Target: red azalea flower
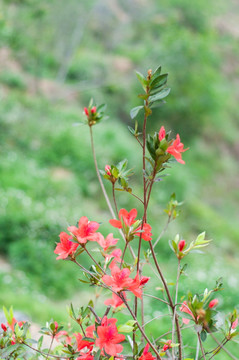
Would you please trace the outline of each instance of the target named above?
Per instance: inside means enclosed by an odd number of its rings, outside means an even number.
[[[86,353],[82,352],[79,357],[76,358],[76,360],[94,360],[94,356],[91,355],[91,351],[90,351]]]
[[[78,229],[76,226],[72,226],[68,227],[68,231],[72,233],[76,238],[79,243],[83,244],[87,242],[88,240],[92,241],[96,241],[97,236],[95,232],[99,228],[99,224],[98,223],[93,221],[89,221],[87,217],[83,216],[84,217],[81,217],[78,224]]]
[[[120,220],[113,219],[109,220],[109,221],[112,226],[120,229],[123,228],[123,223],[125,227],[130,228],[136,221],[137,211],[136,209],[132,209],[129,213],[126,209],[122,209],[119,211],[119,215],[118,215]],[[151,226],[148,224],[144,223],[142,230],[143,230],[142,233],[138,231],[141,230],[141,226],[140,226],[135,230],[130,233],[133,235],[140,236],[140,233],[143,240],[149,241],[152,239]]]
[[[118,239],[113,238],[113,234],[111,232],[105,239],[104,237],[101,233],[97,233],[98,237],[96,241],[98,242],[98,243],[103,249],[105,251],[111,246],[113,246],[117,244],[118,240]]]
[[[123,346],[118,344],[121,342],[125,340],[125,336],[118,333],[117,328],[115,324],[117,321],[117,319],[108,319],[104,317],[100,326],[97,327],[97,333],[98,337],[96,340],[95,345],[104,350],[108,355],[112,356],[116,356],[123,350]]]
[[[59,338],[63,338],[64,342],[67,344],[71,344],[72,338],[68,335],[67,331],[61,330],[63,331],[59,331],[55,336],[55,338],[58,342],[59,340]]]
[[[88,326],[85,330],[86,337],[93,338],[94,338],[95,324]]]
[[[166,134],[164,126],[162,126],[159,131],[159,141],[162,141],[165,137]]]
[[[211,300],[208,306],[210,309],[211,309],[218,305],[218,301],[219,303],[218,299],[214,299],[212,300]]]
[[[141,298],[142,296],[142,289],[144,285],[148,282],[150,278],[145,276],[141,277],[141,279],[139,278],[139,274],[137,271],[137,273],[131,284],[128,286],[128,290],[132,292],[135,296]]]
[[[57,245],[54,251],[54,253],[59,255],[56,259],[56,260],[61,259],[65,259],[70,255],[74,253],[79,245],[69,240],[69,239],[73,238],[71,236],[64,232],[61,232],[59,236],[60,236],[60,243],[57,243]]]
[[[190,148],[184,149],[183,150],[184,144],[180,142],[180,138],[179,134],[177,134],[176,139],[171,146],[168,147],[166,151],[170,154],[174,156],[177,161],[182,164],[185,164],[185,161],[182,160],[182,156],[181,153],[184,152]]]
[[[113,291],[118,292],[127,289],[131,284],[133,280],[134,279],[129,278],[130,272],[131,271],[127,268],[122,269],[122,270],[114,264],[111,267],[111,276],[109,275],[103,275],[102,280],[106,285],[111,287]]]
[[[117,295],[114,292],[112,295],[112,298],[108,299],[105,300],[104,304],[108,306],[110,305],[114,308],[116,308],[123,305],[125,307],[123,300]],[[127,301],[125,292],[123,292],[124,297],[126,301]]]
[[[140,360],[154,360],[157,358],[155,357],[149,352],[148,351],[150,346],[148,345],[150,344],[147,344],[144,349],[142,354],[139,359]]]
[[[184,300],[183,304],[180,309],[181,312],[184,312],[191,315],[193,319],[194,321],[195,319],[195,318],[193,314],[189,308],[187,302],[185,301]],[[184,318],[182,319],[184,324],[188,324],[190,320],[191,319]]]
[[[94,342],[94,341],[91,342],[87,340],[82,340],[83,336],[79,333],[74,333],[76,334],[72,334],[75,336],[77,344],[77,351],[79,351],[85,348],[85,347],[89,349],[90,350],[92,350]]]

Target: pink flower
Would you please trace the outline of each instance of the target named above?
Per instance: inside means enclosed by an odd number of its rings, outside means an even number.
[[[118,333],[117,328],[115,324],[117,321],[117,319],[107,319],[105,316],[102,321],[100,326],[97,327],[97,333],[98,337],[96,340],[95,345],[104,350],[108,355],[113,356],[117,356],[117,354],[121,353],[123,349],[123,346],[119,344],[121,342],[125,340],[125,336]]]
[[[123,300],[117,295],[114,292],[111,299],[106,299],[104,303],[104,304],[108,306],[110,305],[114,308],[116,308],[124,304]],[[126,297],[125,292],[123,292],[124,297],[127,301]]]
[[[141,277],[141,280],[139,277],[139,273],[137,273],[131,284],[128,286],[128,290],[132,292],[136,297],[142,298],[142,289],[144,285],[148,282],[150,278],[145,276]]]
[[[195,318],[191,310],[190,310],[186,301],[184,301],[183,304],[180,309],[181,312],[184,312],[192,316],[193,320],[195,320]],[[184,324],[188,324],[190,320],[186,318],[184,318],[182,319]]]
[[[67,331],[61,330],[63,331],[59,331],[55,336],[55,338],[58,342],[59,340],[59,338],[63,338],[66,344],[71,344],[72,339],[71,338],[68,334]]]
[[[162,126],[159,131],[159,141],[162,141],[165,137],[166,134],[164,126]]]
[[[117,262],[121,263],[122,259],[121,261],[122,252],[121,249],[116,249],[112,251],[111,254],[104,254],[105,257],[107,261],[111,259],[112,258],[114,258],[112,262],[115,262],[113,263]]]
[[[183,250],[185,246],[185,240],[180,240],[178,244],[178,248],[180,252],[183,251]]]
[[[111,176],[111,172],[110,169],[111,171],[111,166],[110,165],[106,165],[105,167],[105,171],[107,175]]]
[[[86,353],[82,352],[80,356],[75,359],[77,360],[94,360],[94,356],[91,355],[91,351],[90,351]]]
[[[218,299],[214,299],[211,301],[210,302],[208,306],[210,309],[214,308],[216,305],[217,307],[218,301],[219,303]]]
[[[173,144],[167,148],[167,152],[175,157],[175,158],[179,163],[184,164],[185,164],[185,161],[182,160],[182,156],[181,153],[184,152],[190,148],[184,149],[183,150],[184,144],[180,142],[180,137],[177,133],[176,140],[174,140]]]
[[[171,345],[172,341],[173,340],[168,340],[163,347],[164,348],[161,350],[166,351],[169,349],[173,347]]]
[[[232,323],[231,328],[232,329],[236,329],[236,328],[238,324],[238,318]]]
[[[87,117],[89,114],[88,108],[84,107],[84,112]]]
[[[129,229],[136,221],[137,211],[136,209],[132,209],[129,213],[126,209],[121,209],[119,212],[119,218],[120,220],[113,219],[109,220],[109,221],[112,226],[120,229],[123,228],[123,225]],[[131,233],[133,235],[140,236],[140,234],[142,234],[141,236],[143,240],[149,241],[152,239],[151,226],[148,224],[144,223],[142,230],[142,233],[138,232],[141,231],[141,226],[140,226]]]
[[[54,251],[54,253],[60,255],[55,259],[57,260],[62,259],[66,259],[68,256],[73,254],[76,250],[78,246],[78,244],[68,240],[72,238],[71,236],[64,232],[61,232],[59,236],[60,236],[60,243],[57,243],[57,245]]]
[[[155,357],[149,352],[148,351],[150,346],[148,345],[150,344],[147,344],[144,349],[142,354],[139,359],[140,360],[154,360],[157,358]]]
[[[87,217],[83,216],[84,217],[81,217],[78,224],[78,229],[76,226],[72,226],[68,227],[68,231],[72,233],[76,238],[79,243],[82,244],[86,243],[88,240],[93,241],[97,241],[97,236],[95,233],[98,228],[99,228],[99,224],[98,223],[93,221],[89,221]]]
[[[96,240],[98,243],[103,249],[105,251],[111,246],[113,246],[117,244],[118,240],[118,239],[113,238],[113,234],[111,232],[105,239],[104,236],[100,233],[98,233],[98,238]]]

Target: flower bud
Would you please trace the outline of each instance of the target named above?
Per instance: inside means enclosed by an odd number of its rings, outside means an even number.
[[[217,306],[218,302],[218,299],[214,299],[211,301],[210,302],[208,306],[210,309],[215,308],[213,307]]]
[[[159,131],[159,135],[158,133],[159,137],[159,141],[162,141],[165,137],[166,134],[164,126],[162,126]]]
[[[1,323],[1,327],[4,332],[8,331],[7,330],[7,328],[5,324]]]
[[[233,329],[237,329],[236,328],[238,324],[238,318],[233,322],[232,323],[231,328]]]
[[[105,171],[107,175],[111,176],[111,171],[110,173],[111,167],[110,165],[106,165],[105,167]]]
[[[96,106],[94,106],[93,108],[92,106],[91,113],[94,114],[96,113]]]
[[[183,251],[183,250],[185,246],[185,240],[180,240],[178,244],[178,248],[180,252]]]
[[[87,117],[89,115],[88,108],[84,107],[84,112]]]
[[[54,322],[55,326],[55,331],[57,331],[58,327],[58,323],[56,321]]]

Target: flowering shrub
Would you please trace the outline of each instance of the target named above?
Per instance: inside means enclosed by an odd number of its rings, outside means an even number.
[[[162,179],[163,172],[176,161],[185,165],[182,155],[189,148],[185,149],[178,133],[175,139],[170,137],[163,126],[152,136],[147,133],[147,120],[152,114],[154,107],[161,105],[171,90],[166,87],[168,74],[161,74],[161,66],[153,72],[149,70],[147,76],[136,73],[145,93],[139,95],[144,104],[131,110],[132,120],[141,112],[144,112],[142,132],[138,132],[138,124],[135,120],[135,128],[128,127],[142,150],[142,174],[143,187],[142,196],[137,196],[129,185],[129,177],[133,171],[127,169],[127,160],[123,160],[116,165],[106,165],[104,170],[99,171],[94,146],[92,127],[105,118],[105,105],[97,106],[91,101],[88,107],[84,109],[85,123],[89,126],[92,149],[98,179],[110,212],[109,222],[113,230],[117,229],[119,238],[115,238],[112,232],[105,236],[100,232],[100,224],[82,215],[77,226],[69,226],[66,232],[61,232],[54,253],[58,255],[55,260],[67,260],[78,266],[84,276],[83,283],[90,285],[105,291],[109,297],[102,302],[102,309],[99,314],[91,300],[88,305],[77,310],[70,306],[69,316],[77,323],[79,330],[74,333],[64,330],[57,322],[52,320],[42,329],[41,334],[52,337],[49,349],[44,349],[42,345],[43,336],[37,341],[32,339],[29,331],[30,323],[16,322],[12,310],[4,310],[7,322],[1,324],[0,345],[0,354],[2,359],[75,359],[79,360],[120,359],[150,360],[171,359],[175,360],[210,359],[222,352],[235,359],[225,345],[237,335],[238,315],[236,309],[226,317],[224,322],[220,324],[217,309],[219,302],[214,293],[222,289],[222,284],[219,280],[213,290],[205,289],[203,294],[193,294],[189,292],[186,299],[178,299],[179,280],[184,268],[181,264],[181,260],[195,250],[207,246],[211,240],[205,239],[205,233],[200,234],[189,243],[178,235],[169,243],[178,264],[173,292],[169,287],[158,260],[155,249],[162,235],[155,239],[158,229],[151,229],[148,213],[151,194],[153,186]],[[145,322],[144,296],[152,297],[165,306],[165,312],[168,316],[168,331],[165,335],[160,332],[160,322],[156,333],[150,334],[147,329],[147,324],[157,318]],[[138,216],[138,209],[118,209],[116,190],[124,191],[135,197],[143,211],[142,217]],[[151,282],[150,277],[144,275],[144,266],[146,262],[152,269],[151,274],[161,281],[164,291],[161,297],[144,292]],[[167,225],[178,216],[178,203],[173,195],[166,210],[168,217]],[[191,336],[197,338],[196,350],[183,341],[183,331],[186,327],[191,329]],[[101,176],[112,185],[112,205],[104,186]],[[215,341],[215,347],[206,351],[204,344],[208,335]],[[87,256],[91,263],[89,268],[82,266],[82,256]],[[99,251],[97,257],[89,248],[88,243],[94,243]],[[129,315],[126,323],[120,323],[120,315],[122,311]],[[58,342],[58,346],[53,346],[53,340]],[[132,262],[126,261],[130,255]],[[147,252],[142,250],[147,248]]]

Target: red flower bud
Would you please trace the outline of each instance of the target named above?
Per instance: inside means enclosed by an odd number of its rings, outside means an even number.
[[[84,107],[84,112],[87,117],[89,115],[88,108]]]
[[[105,171],[107,174],[107,175],[111,176],[111,171],[110,173],[111,167],[110,165],[106,165],[105,167]]]
[[[183,251],[183,250],[185,246],[185,240],[180,240],[178,244],[178,248],[180,252]]]
[[[58,323],[56,321],[54,322],[55,326],[55,331],[57,331],[58,327]]]
[[[215,307],[215,305],[216,307],[218,303],[218,299],[214,299],[209,303],[208,307],[211,309]]]
[[[91,113],[94,114],[96,113],[96,106],[94,106],[93,108],[92,106]]]
[[[238,318],[232,323],[231,328],[234,329],[237,327],[238,323]]]
[[[150,277],[142,276],[140,280],[140,286],[143,286],[144,285],[149,281]]]
[[[158,137],[159,135],[159,141],[162,141],[165,137],[166,134],[164,126],[162,126],[159,131]]]
[[[4,332],[8,331],[7,330],[6,324],[5,326],[2,322],[1,327]]]

